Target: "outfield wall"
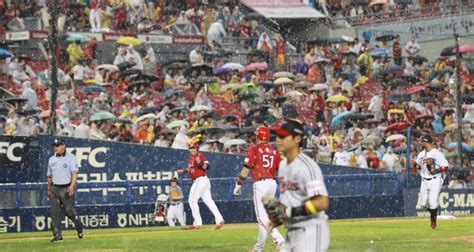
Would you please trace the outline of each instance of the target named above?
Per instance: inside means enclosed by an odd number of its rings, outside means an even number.
[[[88,228],[109,228],[152,225],[155,198],[160,194],[167,194],[170,177],[177,176],[176,169],[186,167],[188,152],[184,151],[133,144],[65,138],[67,150],[76,155],[80,169],[76,201],[78,212]],[[6,137],[0,136],[0,167],[2,174],[0,181],[0,232],[40,231],[50,229],[49,212],[49,204],[46,191],[46,171],[47,161],[52,152],[51,146],[53,138],[46,136],[30,138]],[[331,219],[379,217],[394,217],[414,214],[407,207],[405,202],[414,200],[403,196],[401,187],[406,188],[407,177],[391,173],[378,172],[373,170],[321,165],[330,197],[330,207],[328,214]],[[215,153],[205,153],[210,162],[209,174],[212,186],[212,195],[228,223],[247,222],[256,221],[253,209],[251,183],[245,183],[242,196],[233,198],[232,190],[243,161],[243,156]],[[180,178],[186,201],[192,181],[186,178]],[[201,205],[204,223],[213,223],[212,217],[206,207]],[[64,225],[70,228],[71,222],[65,220]],[[186,204],[187,216],[191,216]],[[187,217],[188,224],[192,221]],[[463,204],[468,207],[473,205]]]

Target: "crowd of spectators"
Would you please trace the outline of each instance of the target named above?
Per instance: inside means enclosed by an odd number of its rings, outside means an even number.
[[[59,119],[56,130],[59,135],[81,138],[129,142],[181,149],[186,149],[189,140],[200,140],[202,150],[241,154],[254,142],[253,129],[263,123],[273,128],[287,118],[296,118],[304,122],[308,134],[303,149],[320,162],[339,165],[401,172],[406,171],[406,149],[410,147],[412,156],[419,152],[418,138],[424,134],[433,135],[439,148],[448,156],[451,165],[456,166],[455,138],[456,120],[454,111],[455,97],[455,65],[450,52],[431,63],[419,54],[420,46],[414,37],[403,46],[396,35],[381,42],[377,48],[370,48],[358,39],[332,40],[305,43],[304,59],[294,65],[290,72],[273,72],[267,68],[269,64],[280,59],[268,56],[268,50],[279,47],[283,38],[275,40],[266,38],[266,31],[261,31],[257,52],[245,65],[217,58],[210,62],[204,60],[201,46],[190,52],[187,64],[178,62],[165,66],[162,72],[155,72],[153,65],[157,64],[154,50],[147,44],[145,52],[139,52],[130,42],[120,42],[115,60],[102,65],[96,65],[94,46],[98,42],[91,39],[85,44],[71,42],[67,49],[69,67],[59,70],[59,88],[57,112]],[[23,136],[46,134],[50,123],[50,104],[51,90],[48,86],[50,69],[35,73],[21,57],[9,57],[0,63],[6,69],[7,88],[2,91],[4,95],[10,92],[21,97],[13,97],[2,105],[7,111],[0,117],[0,134]],[[473,78],[465,61],[461,64],[463,139],[465,162],[461,167],[472,170],[472,154],[474,147],[474,113]],[[230,18],[228,23],[219,22],[226,33],[231,33],[234,20],[246,20],[242,18]],[[411,146],[407,146],[406,131],[410,127],[412,132]],[[467,44],[464,53],[472,53]],[[278,52],[284,58],[284,49]]]

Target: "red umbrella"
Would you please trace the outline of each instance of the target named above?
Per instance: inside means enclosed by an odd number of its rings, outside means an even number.
[[[268,65],[264,62],[260,63],[254,63],[250,64],[245,67],[245,71],[262,71],[268,69]]]
[[[412,94],[426,90],[426,87],[421,85],[417,85],[419,86],[414,86],[406,90],[407,95],[408,94]]]
[[[44,110],[46,111],[42,111],[39,115],[40,118],[44,118],[52,116],[51,115],[51,110]],[[61,116],[65,114],[61,111],[62,110],[56,109],[56,110],[56,114],[57,116]]]
[[[473,52],[474,52],[474,46],[466,45],[460,45],[459,48],[459,52],[462,54]],[[455,46],[453,49],[453,53],[457,53],[457,49]]]
[[[409,123],[405,122],[397,122],[392,124],[387,127],[386,132],[389,131],[396,131],[398,132],[403,130],[409,127],[410,125]]]

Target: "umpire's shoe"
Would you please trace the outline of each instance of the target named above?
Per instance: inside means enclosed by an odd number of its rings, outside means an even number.
[[[77,229],[78,238],[81,239],[85,236],[85,231],[84,227],[81,227]]]
[[[63,239],[64,238],[60,235],[55,235],[51,241],[49,242],[61,242]]]

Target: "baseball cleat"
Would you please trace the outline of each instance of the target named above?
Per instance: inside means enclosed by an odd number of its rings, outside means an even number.
[[[189,227],[189,230],[198,230],[201,228],[198,226],[193,225]]]
[[[58,235],[54,236],[52,240],[49,242],[60,242],[64,239],[63,238],[61,235]]]
[[[431,228],[434,229],[437,227],[436,222],[437,221],[431,221]]]
[[[224,223],[224,220],[222,220],[222,221],[217,224],[216,223],[215,230],[219,230],[223,227]]]
[[[77,230],[78,238],[81,239],[85,236],[85,231],[84,227],[79,228]]]

